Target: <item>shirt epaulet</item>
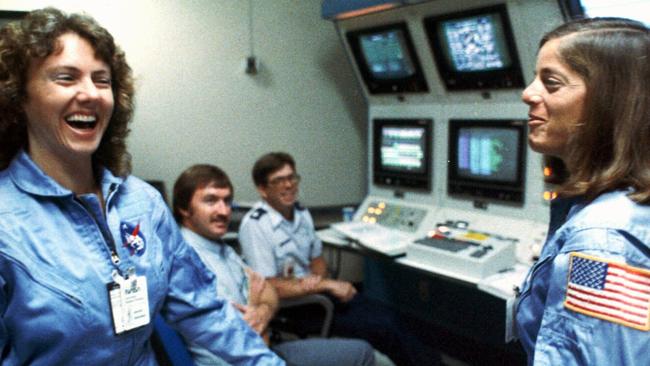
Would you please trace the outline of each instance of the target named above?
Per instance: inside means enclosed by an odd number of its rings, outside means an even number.
[[[265,214],[268,212],[265,209],[261,208],[257,208],[251,215],[250,217],[253,219],[258,220]]]

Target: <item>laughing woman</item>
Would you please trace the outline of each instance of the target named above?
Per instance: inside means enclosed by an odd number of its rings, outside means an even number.
[[[234,364],[283,364],[241,318],[233,307],[216,298],[216,280],[182,239],[171,214],[157,192],[142,181],[129,175],[130,163],[125,141],[133,109],[133,87],[130,67],[109,33],[88,16],[66,15],[54,8],[30,12],[23,21],[3,27],[0,35],[0,365],[156,365],[149,340],[154,316],[159,313],[185,336]]]

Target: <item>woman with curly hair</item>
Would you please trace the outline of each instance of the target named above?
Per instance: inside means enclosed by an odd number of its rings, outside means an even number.
[[[22,21],[7,24],[0,32],[0,212],[0,364],[83,364],[156,365],[156,360],[149,340],[153,329],[152,320],[159,314],[185,337],[234,364],[284,364],[264,344],[261,338],[245,323],[232,306],[216,298],[216,281],[192,249],[185,244],[165,203],[155,189],[130,174],[130,160],[125,141],[133,112],[134,94],[131,70],[109,32],[86,15],[67,15],[53,8],[32,11]]]

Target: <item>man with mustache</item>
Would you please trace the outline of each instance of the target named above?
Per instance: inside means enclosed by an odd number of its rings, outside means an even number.
[[[278,308],[278,298],[273,286],[243,263],[234,250],[223,241],[223,237],[227,232],[231,217],[234,189],[226,173],[216,166],[203,164],[190,167],[181,174],[174,185],[173,196],[173,205],[174,215],[181,227],[182,236],[196,251],[203,262],[217,277],[217,290],[218,296],[227,298],[240,312],[246,322],[269,343],[268,324]],[[332,339],[312,338],[308,339],[284,342],[270,346],[279,356],[292,365],[311,365],[316,366],[343,365],[367,366],[374,365],[374,356],[372,347],[363,341],[350,339]],[[195,362],[200,365],[225,364],[217,357],[198,345],[190,344],[190,350]]]

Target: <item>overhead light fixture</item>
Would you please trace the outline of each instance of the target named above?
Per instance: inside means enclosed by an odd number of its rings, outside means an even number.
[[[334,20],[338,20],[350,18],[390,9],[403,5],[408,2],[404,0],[323,0],[322,5],[322,17],[325,19]]]

